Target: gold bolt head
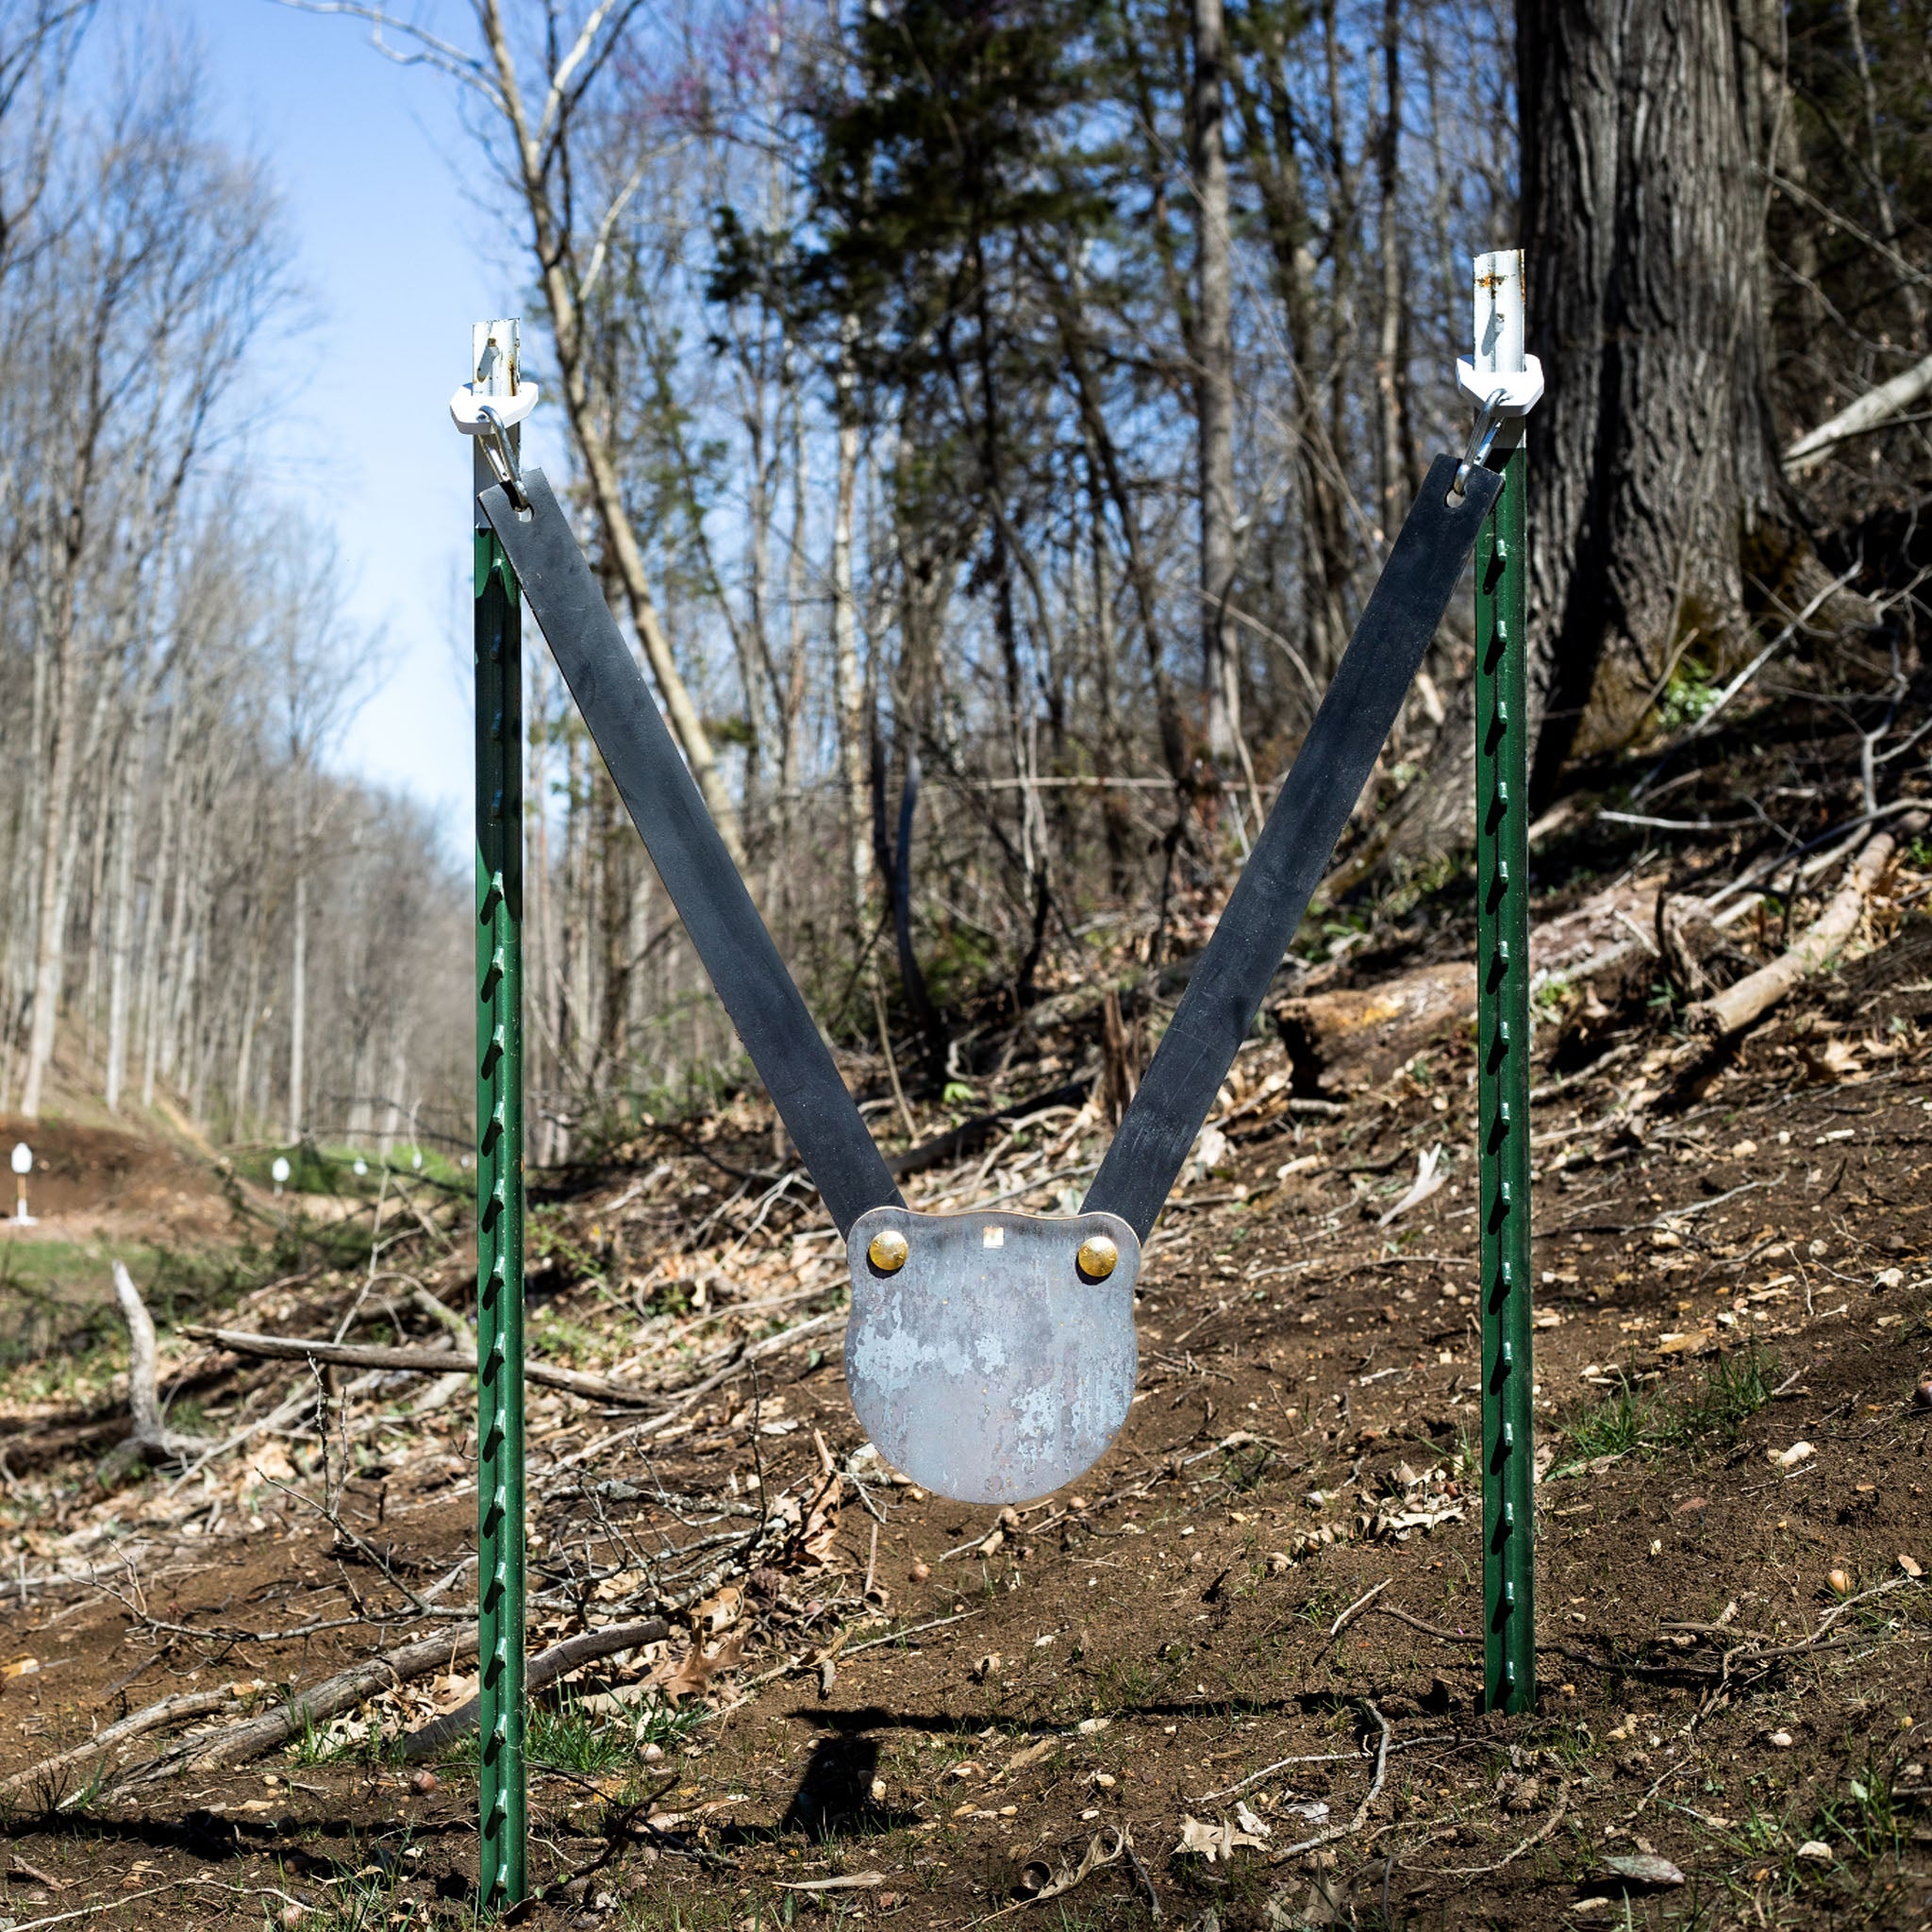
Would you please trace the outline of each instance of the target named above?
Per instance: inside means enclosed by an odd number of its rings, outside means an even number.
[[[906,1236],[897,1229],[888,1228],[875,1235],[869,1244],[867,1254],[874,1267],[886,1274],[897,1273],[905,1265],[909,1256],[909,1244]]]
[[[1118,1263],[1120,1254],[1114,1241],[1104,1235],[1094,1235],[1083,1242],[1076,1256],[1077,1265],[1083,1275],[1093,1280],[1105,1279],[1111,1274]]]

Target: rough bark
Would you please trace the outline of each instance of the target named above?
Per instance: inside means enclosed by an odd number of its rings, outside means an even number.
[[[1523,104],[1523,212],[1530,349],[1542,359],[1547,393],[1528,422],[1532,809],[1548,805],[1571,758],[1619,745],[1638,730],[1688,652],[1710,663],[1729,654],[1743,628],[1743,556],[1775,575],[1803,562],[1788,527],[1765,383],[1764,192],[1755,166],[1779,134],[1762,58],[1739,50],[1761,27],[1759,0],[1524,0],[1518,13],[1518,92]],[[1466,687],[1450,705],[1424,778],[1406,791],[1353,858],[1344,885],[1389,856],[1438,856],[1473,836],[1473,727]]]
[[[1777,464],[1765,395],[1761,273],[1764,204],[1748,136],[1756,117],[1739,56],[1739,19],[1728,0],[1525,0],[1518,18],[1519,97],[1524,105],[1524,209],[1530,338],[1549,385],[1529,434],[1533,514],[1530,558],[1534,752],[1531,804],[1546,803],[1569,757],[1621,743],[1640,725],[1687,650],[1721,655],[1742,618],[1740,541],[1776,511]]]

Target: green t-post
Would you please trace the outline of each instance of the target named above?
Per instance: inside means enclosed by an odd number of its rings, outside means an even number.
[[[1493,446],[1504,479],[1503,491],[1477,541],[1475,631],[1479,1156],[1485,1647],[1485,1707],[1520,1714],[1535,1707],[1534,1481],[1529,1082],[1530,1051],[1527,867],[1525,584],[1526,471],[1522,418],[1503,422]],[[1476,369],[1522,371],[1522,255],[1512,250],[1476,258]],[[1497,310],[1511,326],[1497,328]]]
[[[524,1151],[521,924],[523,905],[523,740],[520,599],[513,574],[479,507],[474,527],[475,730],[477,924],[478,1558],[480,1740],[480,1893],[486,1911],[495,1913],[523,1901],[526,1893],[526,1802],[525,1672]],[[509,397],[517,388],[517,322],[501,320],[475,325],[473,377],[478,392]],[[479,437],[473,457],[475,492],[496,481]]]

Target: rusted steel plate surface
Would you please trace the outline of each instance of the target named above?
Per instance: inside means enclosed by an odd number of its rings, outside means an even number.
[[[1106,1452],[1124,1421],[1134,1391],[1138,1356],[1132,1311],[1141,1248],[1130,1225],[1108,1212],[1052,1218],[998,1212],[925,1215],[896,1207],[862,1214],[847,1235],[853,1302],[844,1355],[850,1392],[858,1416],[887,1460],[924,1488],[964,1502],[1004,1504],[1037,1499],[1078,1476]],[[1111,1241],[1119,1257],[1105,1279],[1089,1279],[1078,1259],[1084,1242]],[[907,1259],[894,1271],[871,1258],[877,1237],[904,1236]]]

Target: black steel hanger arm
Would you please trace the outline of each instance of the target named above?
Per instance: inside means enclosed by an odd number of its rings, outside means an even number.
[[[1115,1214],[1145,1240],[1203,1124],[1366,782],[1502,483],[1494,472],[1473,470],[1460,497],[1450,496],[1458,465],[1445,455],[1433,463],[1260,836],[1081,1210]],[[904,1203],[731,859],[541,471],[523,475],[530,510],[521,515],[501,485],[478,498],[691,941],[841,1234],[866,1210]]]
[[[715,989],[841,1234],[870,1208],[903,1205],[900,1194],[740,875],[543,475],[528,469],[522,475],[530,513],[521,516],[501,485],[487,488],[478,497],[603,758]]]
[[[1500,475],[1478,468],[1470,473],[1463,496],[1451,498],[1458,463],[1441,455],[1431,466],[1274,806],[1081,1208],[1117,1214],[1145,1241],[1211,1107],[1341,835],[1470,555],[1479,529],[1503,485]]]

